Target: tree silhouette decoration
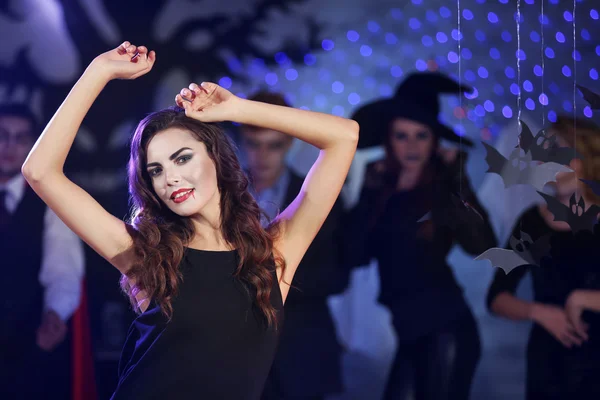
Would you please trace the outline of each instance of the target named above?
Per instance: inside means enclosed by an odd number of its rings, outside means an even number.
[[[204,16],[201,10],[211,6],[210,1],[176,0],[129,0],[125,3],[104,0],[103,5],[112,22],[120,31],[120,39],[146,45],[157,52],[158,60],[151,73],[134,81],[109,83],[84,121],[87,145],[74,148],[65,169],[80,177],[79,183],[94,194],[112,202],[124,195],[124,169],[129,151],[125,140],[114,140],[115,130],[131,132],[133,126],[121,126],[127,121],[138,120],[152,110],[159,82],[176,68],[191,77],[201,75],[214,81],[225,74],[239,80],[247,79],[245,75],[232,69],[222,54],[225,50],[239,59],[249,57],[262,59],[267,66],[275,64],[274,53],[264,51],[252,38],[262,33],[261,26],[267,22],[272,11],[289,14],[293,12],[290,7],[306,0],[273,0],[257,1],[255,7],[243,13],[236,12],[234,3],[230,12],[211,13],[209,8]],[[119,43],[107,43],[81,3],[92,0],[55,0],[60,3],[70,37],[79,52],[81,72],[94,57]],[[46,120],[54,113],[74,83],[57,84],[46,81],[37,74],[25,54],[22,49],[11,69],[0,68],[0,83],[10,90],[25,87],[27,91],[42,90],[44,97],[42,114]],[[320,46],[319,29],[313,21],[305,19],[304,23],[309,29],[309,39],[303,43],[290,40],[277,50],[285,53],[292,62],[301,62],[307,52]],[[174,28],[166,40],[156,37],[156,20],[163,17],[167,6],[180,6],[192,16],[169,28]],[[209,35],[209,44],[190,51],[188,43],[199,30]],[[0,7],[5,18],[18,19],[19,15],[4,3]],[[117,196],[112,191],[117,190],[114,181],[123,183]]]

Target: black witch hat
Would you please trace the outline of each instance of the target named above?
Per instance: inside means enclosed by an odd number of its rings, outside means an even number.
[[[460,95],[464,92],[472,92],[472,88],[468,86],[459,84],[445,75],[435,72],[424,72],[410,74],[397,88],[393,97],[388,99],[380,100],[367,104],[356,111],[351,117],[360,124],[360,136],[358,148],[365,148],[382,145],[387,134],[391,122],[397,118],[406,118],[429,126],[436,136],[455,142],[459,142],[469,147],[473,147],[473,142],[469,139],[458,136],[453,130],[439,122],[438,117],[440,110],[439,95],[446,93],[450,94],[455,93]]]

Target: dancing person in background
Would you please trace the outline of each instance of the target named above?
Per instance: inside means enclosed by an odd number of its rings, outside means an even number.
[[[282,330],[276,355],[262,398],[264,400],[311,399],[322,399],[326,396],[342,392],[341,365],[342,347],[338,341],[335,326],[327,302],[328,296],[343,292],[348,283],[349,270],[342,267],[339,257],[339,221],[343,211],[342,201],[339,197],[331,211],[303,258],[294,277],[294,284],[288,295],[285,308],[285,326]],[[241,147],[247,157],[252,193],[262,210],[266,212],[268,220],[275,219],[279,211],[289,206],[302,186],[303,178],[296,174],[286,163],[286,157],[293,142],[293,137],[277,131],[243,124],[241,128]],[[287,107],[291,107],[280,93],[259,92],[248,98],[252,100]]]
[[[496,315],[515,321],[534,321],[529,337],[527,349],[526,399],[531,400],[542,399],[546,400],[572,398],[587,399],[588,392],[596,398],[600,398],[600,387],[597,383],[600,370],[600,318],[593,311],[599,311],[600,270],[597,260],[598,240],[587,241],[584,234],[573,236],[567,222],[556,221],[545,203],[526,210],[516,223],[512,235],[518,239],[523,231],[535,242],[548,236],[551,246],[550,261],[543,257],[541,266],[522,265],[507,274],[498,269],[488,290],[487,305],[490,311]],[[550,129],[551,134],[556,136],[558,147],[573,147],[583,158],[573,158],[569,166],[574,171],[557,174],[556,184],[549,184],[554,190],[554,196],[562,203],[568,206],[572,195],[582,196],[588,209],[592,204],[600,204],[600,197],[594,194],[591,188],[578,179],[600,180],[600,129],[588,121],[560,116]],[[532,275],[534,299],[530,301],[518,298],[515,293],[520,281],[528,272]],[[568,246],[574,240],[578,246]]]
[[[149,72],[156,61],[156,54],[145,47],[125,43],[95,58],[75,85],[38,140],[23,166],[23,174],[36,192],[72,230],[122,273],[122,286],[140,315],[132,324],[123,351],[119,368],[119,382],[112,399],[180,398],[259,399],[275,353],[284,304],[299,263],[337,199],[356,149],[359,128],[356,122],[338,117],[241,99],[214,83],[191,84],[175,97],[178,106],[152,113],[140,122],[132,138],[129,166],[129,184],[133,209],[130,221],[124,222],[106,212],[90,195],[64,176],[63,165],[82,120],[106,84],[115,79],[135,79]],[[225,120],[280,131],[318,147],[321,151],[295,200],[265,230],[260,223],[260,209],[248,190],[248,181],[236,157],[234,148],[216,122]]]
[[[373,258],[378,261],[380,280],[379,302],[390,310],[398,343],[398,348],[387,383],[384,396],[386,400],[413,399],[467,399],[480,354],[480,345],[477,324],[446,259],[454,243],[458,242],[467,253],[478,254],[495,245],[496,240],[486,214],[471,189],[464,165],[466,158],[464,153],[441,148],[439,141],[443,139],[469,146],[472,142],[459,136],[438,121],[440,93],[459,93],[466,89],[443,75],[435,73],[417,73],[409,76],[397,89],[393,98],[376,101],[360,108],[353,117],[361,126],[360,148],[383,145],[385,149],[384,159],[368,166],[360,200],[348,215],[346,262],[364,266]]]

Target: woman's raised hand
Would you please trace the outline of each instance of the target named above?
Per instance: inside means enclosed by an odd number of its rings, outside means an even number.
[[[192,82],[188,88],[182,89],[175,99],[177,105],[185,110],[186,115],[191,118],[204,122],[234,121],[234,113],[237,106],[236,104],[239,98],[217,84],[208,82],[203,82],[200,86]]]
[[[106,73],[109,79],[135,79],[145,74],[151,70],[156,60],[156,55],[154,51],[150,51],[144,46],[137,46],[126,41],[117,47],[96,57],[91,65],[98,68],[104,73]]]

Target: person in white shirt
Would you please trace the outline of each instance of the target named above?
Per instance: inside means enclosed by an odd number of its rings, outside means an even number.
[[[0,256],[3,287],[0,291],[0,398],[57,398],[48,389],[58,387],[54,377],[70,377],[70,371],[54,370],[61,366],[68,369],[68,347],[66,343],[68,320],[79,306],[82,281],[84,273],[84,252],[82,242],[54,213],[39,200],[22,175],[20,170],[39,132],[36,116],[24,105],[13,104],[0,106]],[[68,391],[68,381],[60,386]],[[42,397],[38,397],[40,392],[46,392]]]

